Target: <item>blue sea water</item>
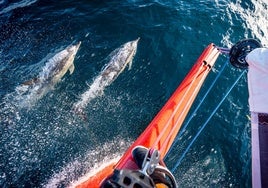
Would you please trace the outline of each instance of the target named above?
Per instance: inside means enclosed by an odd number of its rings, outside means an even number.
[[[208,0],[204,1],[190,0],[81,0],[77,1],[67,0],[58,1],[46,0],[0,0],[0,7],[0,167],[0,187],[68,187],[91,171],[114,158],[118,158],[146,127],[177,87],[206,46],[211,43],[227,48],[242,38],[256,38],[266,46],[268,42],[267,13],[268,3],[264,0]],[[180,187],[251,187],[251,159],[250,130],[246,73],[242,78],[215,114],[174,173]],[[48,59],[67,46],[78,41],[82,43],[74,62],[76,71],[71,75],[67,74],[52,90],[29,109],[18,109],[12,106],[12,98],[5,96],[15,96],[15,90],[20,84],[37,76]],[[105,58],[120,45],[140,37],[138,48],[131,70],[126,70],[105,90],[103,95],[91,101],[86,109],[88,117],[86,122],[75,116],[70,110],[79,97],[89,86],[105,64]],[[220,79],[183,134],[166,159],[167,166],[172,168],[197,132],[207,119],[232,84],[242,72],[228,64]],[[226,55],[221,55],[201,90],[193,107],[195,108],[221,68],[228,59]]]

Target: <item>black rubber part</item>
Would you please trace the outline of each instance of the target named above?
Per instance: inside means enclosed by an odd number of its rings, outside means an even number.
[[[248,64],[245,59],[248,53],[255,49],[255,48],[259,48],[262,47],[262,44],[258,41],[254,39],[245,39],[241,40],[234,45],[232,47],[229,54],[230,59],[229,60],[231,64],[235,67],[242,69],[244,69],[248,67]]]

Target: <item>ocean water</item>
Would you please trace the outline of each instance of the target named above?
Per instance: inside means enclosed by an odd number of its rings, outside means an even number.
[[[146,127],[168,99],[190,69],[205,47],[211,43],[224,47],[229,47],[240,39],[255,38],[261,41],[264,46],[268,44],[267,12],[268,4],[265,0],[208,0],[204,1],[190,0],[81,0],[77,1],[67,0],[58,1],[40,0],[0,0],[0,174],[0,187],[68,187],[99,166],[119,157]],[[247,78],[245,73],[242,78],[231,92],[212,118],[184,158],[174,173],[180,187],[251,187],[251,157],[249,111],[248,106]],[[61,50],[78,41],[82,43],[74,61],[75,69],[72,75],[67,74],[54,88],[29,108],[21,109],[14,105],[14,101],[23,101],[16,89],[24,82],[37,76],[50,58]],[[104,93],[90,102],[86,108],[87,120],[83,121],[71,112],[72,105],[79,100],[79,96],[87,90],[106,62],[105,60],[110,53],[121,45],[140,37],[137,52],[130,70],[124,70],[114,82],[104,89]],[[197,132],[242,71],[232,67],[228,64],[215,87],[192,120],[177,145],[173,147],[166,159],[167,166],[172,168]],[[228,59],[227,55],[221,55],[201,90],[193,107],[195,108],[221,68]]]

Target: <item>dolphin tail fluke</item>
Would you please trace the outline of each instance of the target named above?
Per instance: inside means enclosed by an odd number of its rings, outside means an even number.
[[[83,110],[83,113],[77,114],[84,122],[88,122],[88,117],[84,112]]]
[[[84,122],[88,121],[88,117],[85,112],[84,110],[85,109],[79,106],[75,105],[74,105],[72,109],[73,114],[75,114],[76,115],[84,121],[86,121]]]
[[[29,85],[27,86],[35,84],[40,82],[40,80],[37,76],[36,78],[34,78],[30,80],[23,82],[22,85]]]

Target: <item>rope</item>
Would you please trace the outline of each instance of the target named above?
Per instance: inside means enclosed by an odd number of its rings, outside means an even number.
[[[179,133],[179,134],[174,141],[168,152],[166,156],[170,153],[172,149],[176,144],[179,140],[179,139],[183,133],[184,133],[190,122],[193,118],[200,107],[203,103],[207,96],[210,92],[214,86],[217,80],[218,80],[225,68],[228,63],[228,60],[227,60],[214,80],[205,94],[201,100],[198,105],[195,109],[193,113],[192,113],[190,117],[187,121],[185,125]]]
[[[189,151],[190,148],[196,140],[212,117],[216,112],[223,102],[227,97],[237,83],[241,78],[246,71],[247,70],[244,70],[233,84],[216,107],[210,115],[206,122],[205,122],[197,133],[196,135],[190,143],[184,152],[175,165],[171,171],[173,173],[177,168],[180,164],[183,159],[188,151]]]
[[[229,54],[230,53],[230,49],[228,48],[216,47],[222,52],[220,53]]]

